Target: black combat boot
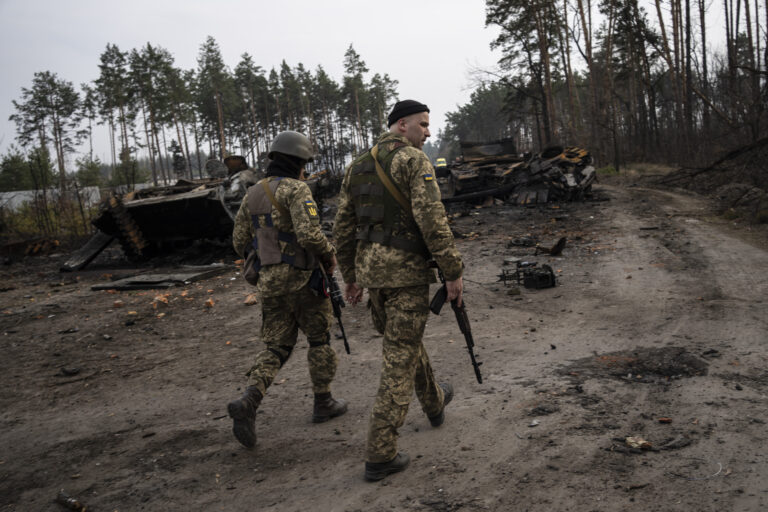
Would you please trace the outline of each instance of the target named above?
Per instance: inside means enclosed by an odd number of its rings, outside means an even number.
[[[233,432],[238,441],[247,448],[253,448],[256,442],[255,421],[256,412],[263,397],[262,394],[256,386],[249,386],[241,398],[233,401],[228,404],[228,411],[229,415],[233,420]]]
[[[407,467],[410,461],[410,457],[406,454],[400,451],[390,462],[378,463],[365,462],[365,479],[368,481],[377,481],[382,479],[391,474],[402,471]]]
[[[440,383],[439,385],[442,389],[444,393],[444,397],[443,406],[439,414],[432,416],[428,417],[430,424],[434,427],[438,427],[443,424],[445,417],[444,411],[446,406],[449,404],[453,397],[453,389],[450,383]]]
[[[316,393],[314,397],[314,402],[313,415],[312,419],[313,423],[320,423],[325,422],[335,417],[342,415],[347,412],[347,403],[342,399],[337,400],[332,397],[330,392],[326,393]]]

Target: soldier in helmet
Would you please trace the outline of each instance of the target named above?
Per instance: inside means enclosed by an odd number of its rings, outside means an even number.
[[[248,375],[248,384],[243,397],[228,403],[228,412],[233,421],[233,433],[240,443],[251,449],[256,444],[255,419],[256,411],[279,370],[287,361],[296,343],[299,329],[305,334],[310,347],[308,353],[309,370],[314,394],[313,422],[323,422],[345,413],[347,409],[346,401],[333,399],[329,386],[336,372],[337,356],[330,345],[331,303],[317,284],[320,264],[327,273],[332,273],[336,265],[334,249],[321,231],[317,207],[306,184],[299,179],[307,162],[313,159],[312,145],[308,138],[298,132],[284,131],[277,135],[270,147],[269,154],[270,161],[265,178],[249,188],[236,216],[233,237],[234,249],[246,259],[249,273],[257,276],[257,291],[262,299],[262,320],[261,337],[267,348],[258,353]]]
[[[462,262],[449,227],[430,160],[421,150],[429,132],[429,108],[413,99],[397,102],[388,118],[389,131],[382,135],[374,147],[362,154],[347,168],[340,195],[334,229],[339,264],[346,286],[347,299],[352,303],[359,302],[364,288],[368,289],[374,327],[383,334],[383,362],[379,388],[370,418],[366,452],[365,479],[375,481],[404,469],[409,464],[409,456],[397,450],[397,431],[403,423],[414,391],[433,428],[444,422],[444,410],[454,394],[450,384],[436,382],[422,339],[429,309],[429,284],[436,281],[428,262],[431,256],[440,267],[446,279],[448,299],[462,301]]]

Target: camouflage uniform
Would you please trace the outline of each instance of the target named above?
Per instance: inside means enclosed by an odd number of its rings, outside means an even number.
[[[429,284],[436,281],[434,271],[429,268],[425,255],[366,240],[358,240],[359,223],[350,182],[353,168],[369,151],[349,166],[344,179],[334,229],[339,267],[345,282],[368,288],[374,326],[383,336],[383,362],[379,388],[370,419],[367,446],[367,461],[373,463],[388,462],[397,455],[397,431],[403,424],[414,389],[423,411],[431,418],[443,409],[443,390],[436,384],[422,338],[428,314]],[[399,225],[398,237],[424,244],[448,280],[455,280],[462,276],[462,262],[449,228],[431,163],[424,153],[415,147],[405,137],[387,132],[376,142],[380,149],[399,147],[387,168],[394,183],[411,206],[413,218]]]
[[[336,354],[329,344],[330,338],[329,332],[332,318],[330,300],[325,297],[319,297],[307,286],[313,270],[303,270],[286,263],[262,266],[259,272],[257,291],[262,298],[262,320],[261,337],[267,348],[260,352],[248,373],[248,385],[257,387],[263,396],[281,367],[288,359],[296,343],[299,329],[306,335],[309,345],[308,359],[313,390],[316,394],[329,392],[331,382],[335,374],[337,362]],[[320,228],[318,211],[307,185],[301,181],[290,178],[282,178],[274,193],[276,201],[290,213],[289,218],[273,206],[271,212],[273,225],[281,231],[295,234],[299,245],[322,261],[328,261],[335,252]],[[236,216],[233,234],[233,245],[238,254],[244,256],[250,249],[256,232],[248,207],[248,196],[245,197]],[[281,249],[290,255],[292,247],[284,241],[279,241]]]

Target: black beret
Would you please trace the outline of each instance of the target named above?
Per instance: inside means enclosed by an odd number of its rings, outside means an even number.
[[[404,100],[396,103],[392,111],[388,117],[388,126],[390,126],[402,118],[416,113],[425,112],[429,113],[430,111],[426,105],[414,100]]]

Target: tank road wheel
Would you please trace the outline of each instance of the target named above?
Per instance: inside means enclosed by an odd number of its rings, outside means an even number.
[[[143,259],[147,254],[148,245],[143,235],[138,227],[119,198],[113,196],[108,199],[109,212],[112,216],[119,231],[117,237],[123,251],[127,259],[131,261],[137,261]]]

